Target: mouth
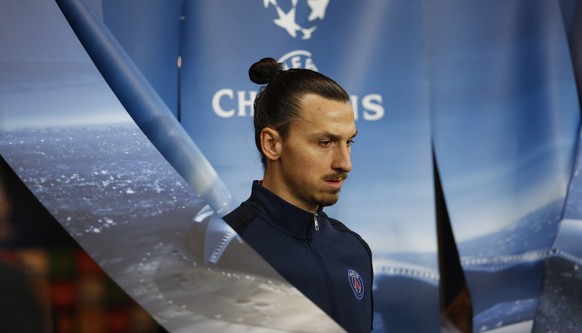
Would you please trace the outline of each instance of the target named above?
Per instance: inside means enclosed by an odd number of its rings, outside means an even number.
[[[343,181],[348,178],[347,177],[347,173],[341,173],[343,174],[339,174],[327,176],[323,179],[327,185],[335,189],[339,189],[343,185]]]
[[[335,186],[339,187],[343,184],[343,180],[339,179],[335,180],[326,180],[325,182],[330,185],[335,187]]]

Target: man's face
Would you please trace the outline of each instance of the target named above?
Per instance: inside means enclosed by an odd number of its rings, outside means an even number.
[[[282,193],[278,193],[282,198],[305,210],[316,211],[319,206],[328,206],[334,204],[338,199],[340,190],[344,180],[352,168],[350,156],[351,152],[350,145],[357,132],[352,108],[349,102],[338,102],[316,95],[310,94],[302,97],[300,118],[292,122],[288,137],[282,143],[282,148],[280,158],[280,182]]]

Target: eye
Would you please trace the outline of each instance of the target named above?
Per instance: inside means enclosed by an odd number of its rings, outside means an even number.
[[[319,141],[319,144],[322,146],[327,147],[325,146],[330,146],[332,143],[332,141],[330,140],[323,140]]]
[[[350,146],[356,142],[353,140],[348,140],[347,143],[348,146]]]

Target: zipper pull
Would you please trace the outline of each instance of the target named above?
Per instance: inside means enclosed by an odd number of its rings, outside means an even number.
[[[316,231],[319,231],[319,224],[317,218],[318,218],[318,214],[316,213],[314,213],[314,226]]]

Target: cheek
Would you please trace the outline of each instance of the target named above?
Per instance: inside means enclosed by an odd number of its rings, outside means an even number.
[[[312,171],[316,171],[316,169],[321,168],[321,165],[325,163],[326,159],[326,153],[317,147],[315,147],[312,145],[299,143],[295,143],[289,147],[290,149],[287,156],[297,170],[298,173]]]

